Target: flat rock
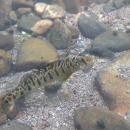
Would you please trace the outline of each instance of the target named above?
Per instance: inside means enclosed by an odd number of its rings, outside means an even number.
[[[40,35],[42,35],[48,31],[51,27],[53,24],[54,23],[50,20],[46,19],[42,20],[41,20],[36,23],[31,29],[32,31]]]
[[[1,126],[0,130],[33,130],[29,125],[15,121],[12,121],[8,123],[2,126]]]
[[[69,13],[76,14],[82,11],[81,7],[80,6],[80,5],[77,0],[63,0],[65,4],[66,8],[66,11]]]
[[[7,51],[13,48],[14,46],[14,38],[12,34],[8,33],[4,32],[6,33],[1,33],[0,31],[0,49]]]
[[[101,34],[93,40],[92,45],[92,47],[104,47],[114,52],[119,52],[123,51],[128,50],[130,49],[130,44],[129,40],[130,42],[130,37],[126,34],[122,32],[118,31],[117,31],[115,35],[113,32],[114,31],[108,30],[107,31]]]
[[[6,76],[4,75],[8,74],[12,67],[12,59],[11,55],[3,50],[0,50],[0,78],[2,76]]]
[[[13,10],[17,10],[19,8],[33,8],[34,4],[34,0],[12,0],[12,8]]]
[[[91,18],[88,16],[84,14],[81,14],[78,20],[78,27],[82,35],[87,38],[94,39],[95,38],[100,34],[106,31],[106,26],[102,23],[92,18]]]
[[[75,111],[74,116],[74,120],[75,126],[77,130],[103,130],[101,129],[106,130],[129,130],[130,128],[130,123],[125,120],[124,118],[113,112],[108,110],[97,107],[82,107]]]
[[[59,18],[64,18],[65,16],[65,12],[63,8],[58,5],[48,5],[44,11],[42,15],[42,18],[52,18],[50,19]]]
[[[58,49],[64,49],[68,47],[69,46],[70,46],[72,38],[71,37],[71,33],[64,23],[59,19],[56,19],[53,24],[53,26],[50,33],[50,39],[49,39],[51,43],[52,44]]]
[[[47,63],[51,61],[57,60],[58,56],[56,49],[48,42],[42,40],[37,38],[29,38],[29,39],[22,43],[19,50],[16,62],[16,70],[19,71],[25,71],[37,68],[41,68],[42,67]]]
[[[113,0],[113,5],[118,9],[126,5],[124,4],[128,1],[122,0]]]
[[[130,82],[130,78],[126,75],[129,74],[129,70],[127,73],[127,68],[130,64],[130,60],[128,60],[130,56],[130,51],[129,51],[122,56],[118,58],[114,61],[109,64],[98,73],[95,82],[96,82],[96,86],[100,93],[110,110],[114,111],[121,115],[123,115],[127,113],[130,113],[130,92],[129,94],[130,86],[129,88]],[[126,70],[125,75],[123,74],[123,70],[121,74],[120,69],[122,67],[124,67],[125,70],[124,71]]]
[[[39,21],[41,20],[39,17],[31,15],[23,15],[18,22],[18,29],[21,30],[28,32],[31,32],[31,28]]]

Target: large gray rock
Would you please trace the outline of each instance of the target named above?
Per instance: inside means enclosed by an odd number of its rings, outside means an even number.
[[[66,11],[69,13],[76,14],[80,12],[81,12],[81,8],[80,5],[77,0],[63,0],[65,4],[66,8]]]
[[[2,126],[1,126],[0,130],[33,130],[29,125],[25,124],[15,121],[12,121],[8,123]]]
[[[74,122],[77,130],[129,130],[130,128],[130,123],[126,121],[125,120],[124,118],[113,112],[108,110],[97,107],[83,107],[75,111],[74,116]]]
[[[51,44],[52,44],[58,49],[64,49],[68,47],[71,43],[72,38],[71,37],[71,33],[64,23],[59,19],[56,19],[53,24],[52,30],[50,32],[50,40]]]
[[[113,4],[116,8],[120,8],[124,6],[125,6],[126,0],[113,0]]]
[[[39,21],[40,21],[40,18],[36,16],[30,15],[23,15],[18,22],[18,29],[28,32],[31,32],[31,28]]]
[[[7,51],[13,48],[14,46],[14,38],[12,34],[8,33],[0,33],[0,49]]]
[[[104,47],[114,52],[118,52],[128,50],[130,49],[130,37],[126,34],[122,32],[118,31],[118,32],[107,30],[109,31],[107,31],[99,35],[98,37],[94,39],[92,43],[92,47]]]
[[[88,15],[82,14],[81,14],[78,20],[78,27],[82,35],[87,38],[94,39],[95,38],[100,34],[106,31],[106,26],[102,23],[98,21],[95,20],[95,19],[88,17],[86,16]]]
[[[34,38],[29,38],[29,39],[22,43],[19,50],[16,62],[16,70],[19,71],[25,71],[37,68],[41,68],[46,64],[49,62],[54,61],[58,59],[58,55],[56,49],[49,43],[40,39]]]

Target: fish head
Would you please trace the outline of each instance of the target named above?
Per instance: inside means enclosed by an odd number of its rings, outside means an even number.
[[[82,70],[83,69],[90,65],[94,60],[94,58],[89,56],[82,56],[80,57],[76,57],[75,60],[74,59],[72,65],[73,63],[73,67],[74,71]]]

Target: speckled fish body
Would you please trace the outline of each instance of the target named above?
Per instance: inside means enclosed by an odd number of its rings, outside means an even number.
[[[30,91],[39,87],[50,85],[55,83],[56,82],[63,82],[69,78],[73,73],[81,69],[83,69],[87,66],[92,63],[94,59],[93,57],[83,56],[81,57],[75,57],[58,60],[54,62],[48,64],[41,69],[38,70],[38,71],[26,74],[22,77],[17,87],[0,98],[0,112],[1,114],[4,110],[5,114],[7,110],[10,105],[14,103],[14,101],[21,97],[22,96],[26,94]]]

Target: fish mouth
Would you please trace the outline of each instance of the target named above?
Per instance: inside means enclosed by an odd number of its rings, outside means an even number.
[[[85,73],[88,73],[91,69],[93,66],[94,62],[93,62],[87,66],[83,69],[81,70]]]

